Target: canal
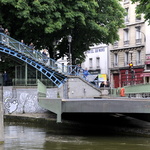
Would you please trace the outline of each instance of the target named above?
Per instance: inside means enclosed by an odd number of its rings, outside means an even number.
[[[110,119],[111,124],[108,124],[108,121],[102,121],[101,125],[97,124],[98,127],[92,125],[86,124],[79,125],[77,124],[71,127],[59,127],[61,126],[55,127],[45,126],[43,127],[36,124],[29,124],[10,122],[5,122],[4,130],[5,138],[5,144],[0,149],[1,150],[59,150],[150,150],[150,123],[148,122],[142,121],[128,117],[113,116],[115,119]]]

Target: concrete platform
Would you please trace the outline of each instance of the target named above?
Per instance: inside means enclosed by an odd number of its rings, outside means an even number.
[[[104,99],[55,99],[39,98],[39,102],[40,106],[53,112],[57,114],[57,122],[61,122],[61,114],[64,113],[114,113],[131,113],[129,114],[135,113],[133,114],[137,113],[141,114],[145,113],[149,114],[150,112],[150,99],[132,99],[128,98]]]

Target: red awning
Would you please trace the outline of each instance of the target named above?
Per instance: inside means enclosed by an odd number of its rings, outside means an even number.
[[[148,73],[144,73],[139,76],[143,77],[150,77],[150,72]]]

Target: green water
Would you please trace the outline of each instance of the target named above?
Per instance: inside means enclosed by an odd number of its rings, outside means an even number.
[[[70,130],[67,134],[66,130],[63,134],[63,131],[59,132],[50,128],[46,128],[29,126],[12,124],[5,124],[5,144],[0,146],[0,150],[150,150],[150,137],[146,136],[120,135],[117,133],[110,133],[105,134],[105,130],[101,135],[101,133],[97,133],[91,134],[93,132],[83,132],[75,134],[74,133],[76,132],[70,132]],[[147,132],[149,132],[148,128],[150,127],[148,125],[147,127]],[[146,131],[146,128],[142,129]],[[138,130],[137,127],[136,130]]]

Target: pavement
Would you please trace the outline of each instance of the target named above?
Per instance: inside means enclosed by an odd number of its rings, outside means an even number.
[[[52,113],[27,113],[19,114],[13,113],[15,114],[4,114],[4,118],[12,117],[16,117],[21,118],[19,117],[24,118],[35,118],[36,119],[38,118],[41,119],[39,118],[44,119],[56,119],[56,115]]]

